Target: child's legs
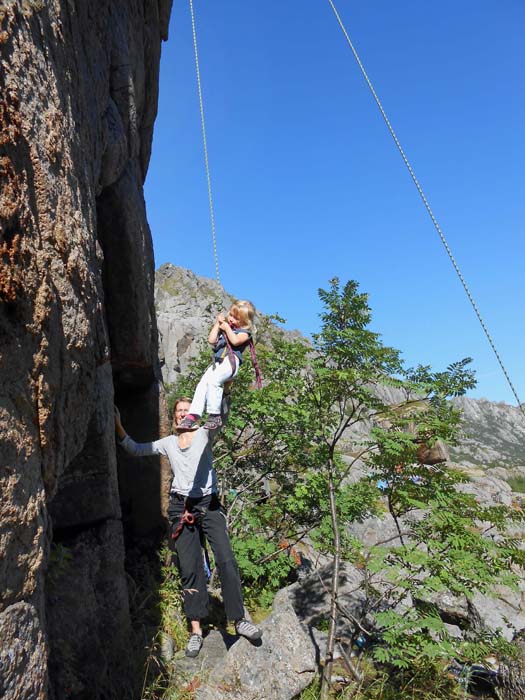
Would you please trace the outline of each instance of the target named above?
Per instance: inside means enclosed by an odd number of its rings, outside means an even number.
[[[215,365],[215,370],[212,365],[207,385],[206,400],[207,412],[210,414],[220,414],[221,410],[221,404],[223,393],[223,386],[226,382],[234,377],[237,373],[239,366],[238,358],[235,356],[234,362],[235,366],[233,371],[228,357],[224,358],[222,362]]]
[[[195,390],[190,408],[189,413],[194,415],[201,416],[204,412],[208,387],[210,380],[211,373],[213,372],[213,365],[210,365],[201,378]]]

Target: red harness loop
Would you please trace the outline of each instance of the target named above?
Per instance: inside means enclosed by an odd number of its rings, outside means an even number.
[[[184,512],[181,514],[179,522],[175,530],[171,536],[173,540],[176,540],[180,535],[185,524],[190,525],[194,525],[195,521],[195,516],[185,508]]]
[[[262,375],[258,363],[254,343],[252,338],[250,338],[249,343],[250,350],[252,361],[254,367],[256,378],[256,385],[258,389],[262,389]]]

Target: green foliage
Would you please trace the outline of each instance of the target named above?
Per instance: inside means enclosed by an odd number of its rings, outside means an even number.
[[[177,568],[171,563],[171,552],[166,546],[161,549],[160,555],[161,567],[161,581],[159,589],[159,605],[161,616],[161,630],[173,639],[176,649],[181,649],[185,647],[189,638],[185,616],[184,616],[180,577]]]
[[[519,579],[518,568],[525,564],[525,555],[518,541],[507,534],[508,524],[524,521],[524,514],[521,510],[497,506],[482,506],[473,496],[457,488],[468,479],[460,472],[421,465],[414,461],[414,449],[404,432],[398,432],[392,424],[389,429],[377,428],[373,433],[375,451],[368,456],[373,480],[381,481],[388,509],[398,528],[402,542],[401,546],[374,547],[367,555],[368,590],[377,591],[370,597],[369,606],[381,631],[382,644],[374,650],[377,660],[405,670],[421,663],[433,663],[436,659],[456,657],[470,664],[489,654],[500,655],[509,652],[504,641],[498,634],[468,644],[449,636],[432,603],[434,595],[443,591],[470,598],[476,590],[489,595],[496,585],[504,584],[516,588]],[[443,437],[449,428],[442,425],[442,406],[430,404],[428,410],[437,414],[434,425],[440,427],[439,436]],[[403,605],[404,600],[415,600],[415,607]],[[378,609],[386,603],[389,609],[384,611]],[[455,415],[450,413],[448,427]]]
[[[441,662],[413,667],[408,671],[377,671],[367,662],[366,658],[359,658],[359,668],[363,676],[361,681],[351,681],[345,686],[337,686],[332,689],[330,696],[333,700],[467,700],[471,697],[448,671],[446,664]],[[321,681],[317,678],[298,696],[298,700],[321,700]],[[343,668],[343,675],[348,676],[348,670]]]
[[[345,385],[363,388],[366,381],[377,381],[379,375],[393,375],[401,369],[401,363],[398,351],[381,343],[379,334],[373,332],[367,328],[371,320],[371,311],[368,301],[368,295],[358,292],[358,283],[352,280],[346,283],[342,290],[338,278],[330,280],[330,290],[319,289],[319,297],[326,311],[320,314],[322,325],[320,334],[314,335],[314,343],[321,359],[329,359],[332,364],[327,369],[327,375],[340,380],[343,389]],[[338,375],[330,370],[337,370]]]
[[[319,678],[315,678],[313,682],[308,686],[304,689],[298,697],[298,700],[319,700],[320,696],[320,682]]]
[[[287,584],[289,574],[293,567],[293,562],[287,552],[277,549],[274,541],[267,538],[264,533],[252,533],[248,532],[241,537],[232,536],[232,545],[247,592],[246,598],[249,605],[265,608],[269,607],[277,590]]]
[[[340,699],[353,698],[353,700],[467,700],[468,696],[465,691],[457,681],[447,670],[447,664],[438,661],[434,663],[416,664],[406,671],[388,672],[382,672],[373,677],[367,677],[363,683],[350,685]]]
[[[167,663],[162,650],[168,640],[172,644],[175,652],[184,648],[188,640],[187,622],[183,612],[181,588],[178,572],[172,563],[172,554],[167,546],[163,546],[154,558],[147,559],[137,554],[132,568],[133,578],[129,578],[130,589],[133,594],[130,602],[134,628],[137,639],[137,644],[144,658],[137,658],[137,663],[142,662],[144,669],[143,683],[140,693],[141,700],[191,700],[193,694],[173,685],[171,670]]]
[[[516,476],[514,477],[509,477],[507,481],[512,490],[513,491],[519,493],[525,493],[525,477]]]
[[[336,494],[336,505],[339,519],[341,524],[340,531],[340,545],[342,558],[348,561],[354,561],[359,557],[360,543],[353,538],[348,536],[344,526],[351,522],[358,521],[370,516],[380,514],[377,487],[368,480],[360,480],[354,483],[346,485],[340,485]],[[334,534],[330,511],[325,497],[319,500],[323,507],[318,520],[318,524],[312,531],[311,535],[314,543],[319,551],[330,554],[334,554]]]

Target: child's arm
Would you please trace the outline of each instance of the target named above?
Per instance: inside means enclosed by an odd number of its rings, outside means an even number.
[[[219,336],[221,330],[220,325],[225,319],[224,314],[218,314],[216,321],[213,326],[209,334],[208,339],[209,344],[214,345],[217,343]]]
[[[224,332],[232,346],[236,346],[244,344],[248,341],[250,336],[247,332],[235,333],[227,322],[226,319],[219,324],[219,329]]]

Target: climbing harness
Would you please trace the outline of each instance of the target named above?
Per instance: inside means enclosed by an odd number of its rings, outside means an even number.
[[[179,537],[185,525],[189,525],[191,526],[195,524],[195,516],[189,511],[187,509],[186,504],[184,510],[180,517],[179,522],[176,528],[171,536],[174,541]]]
[[[186,525],[192,526],[196,524],[196,516],[188,510],[186,504],[185,505],[184,510],[180,517],[178,524],[171,536],[174,543],[181,534],[184,527]],[[211,564],[209,555],[205,540],[202,532],[199,533],[203,556],[203,567],[208,581],[211,578],[212,572]],[[185,589],[189,594],[197,592],[197,589]]]
[[[254,343],[251,334],[247,344],[249,348],[256,379],[256,385],[258,389],[262,389],[262,376],[258,362]],[[221,361],[225,358],[227,354],[232,370],[231,380],[232,379],[235,371],[235,361],[236,357],[232,346],[226,334],[224,334],[225,344],[224,352]],[[213,366],[215,369],[216,359],[214,353]]]
[[[517,402],[518,407],[525,417],[525,406],[521,403],[516,390],[505,367],[498,351],[458,265],[426,197],[424,192],[406,155],[394,130],[379,98],[352,42],[333,1],[328,0],[333,12],[373,97],[379,109],[384,121],[401,156],[436,230],[448,256],[473,308],[488,341],[494,353],[506,379]]]

